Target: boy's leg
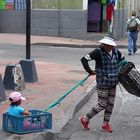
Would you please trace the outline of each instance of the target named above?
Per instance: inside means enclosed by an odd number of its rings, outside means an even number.
[[[137,44],[138,32],[136,32],[138,31],[134,32],[133,37],[133,53],[136,53],[137,49]]]
[[[113,109],[114,105],[115,98],[116,92],[116,88],[111,89],[109,90],[108,99],[107,106],[104,113],[104,122],[109,122],[110,120]]]
[[[128,55],[131,55],[132,51],[132,40],[133,42],[131,32],[128,32]]]
[[[110,127],[109,123],[113,109],[114,105],[115,98],[116,92],[116,88],[112,88],[114,89],[110,89],[109,92],[107,106],[104,113],[104,122],[102,126],[102,129],[106,131],[111,132],[113,131],[111,125]]]
[[[108,99],[108,89],[103,89],[97,88],[98,99],[98,103],[89,111],[90,112],[86,114],[88,115],[86,115],[88,119],[90,119],[98,113],[106,108]]]
[[[97,88],[98,99],[98,103],[91,109],[89,113],[85,114],[87,115],[79,118],[82,128],[89,130],[89,120],[98,113],[106,108],[107,105],[108,91],[107,89],[101,89]]]

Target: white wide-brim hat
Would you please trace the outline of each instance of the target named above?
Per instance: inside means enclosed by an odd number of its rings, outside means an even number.
[[[108,37],[104,37],[104,38],[98,41],[98,42],[102,44],[106,44],[112,46],[117,46],[117,45],[114,40],[113,38]]]

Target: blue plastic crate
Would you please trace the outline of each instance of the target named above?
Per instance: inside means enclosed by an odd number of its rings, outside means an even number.
[[[17,117],[19,116],[8,115],[7,113],[3,113],[3,130],[19,134],[31,133],[34,132],[43,131],[47,129],[51,129],[52,127],[52,114],[48,112],[44,112],[39,110],[31,110],[29,111],[31,114],[27,116],[23,116]]]

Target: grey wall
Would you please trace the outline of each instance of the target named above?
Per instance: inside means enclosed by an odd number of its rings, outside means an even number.
[[[86,38],[87,30],[87,11],[77,10],[32,10],[31,19],[31,29],[32,35],[42,35],[57,36],[75,38]],[[25,11],[7,10],[1,10],[0,13],[1,22],[0,23],[0,32],[9,33],[25,33],[26,31],[26,13]]]
[[[86,38],[87,32],[87,11],[65,11],[63,9],[60,13],[60,36],[70,37],[79,38]]]
[[[31,23],[32,30],[31,30],[33,35],[46,35],[55,36],[59,36],[59,14],[58,10],[32,10],[32,16],[31,14],[32,21],[31,19],[32,25]]]
[[[87,11],[77,10],[59,10],[55,9],[57,10],[32,10],[31,19],[31,31],[32,35],[41,35],[56,36],[74,38],[79,38],[86,39],[87,37]],[[6,10],[0,10],[0,20],[1,18],[0,27],[0,32],[5,33],[25,33],[26,31],[26,11]],[[126,31],[125,27],[127,15],[127,10],[123,9],[119,9],[121,10],[115,10],[114,15],[114,22],[112,35],[115,39],[120,40],[118,39],[126,38]]]
[[[127,14],[127,10],[125,9],[118,9],[120,10],[116,10],[114,11],[114,15],[113,30],[112,35],[116,40],[117,38],[117,40],[126,38],[126,26]]]
[[[21,11],[9,10],[0,10],[0,32],[5,33],[25,33],[26,29],[26,18],[25,13],[26,15],[25,11]]]

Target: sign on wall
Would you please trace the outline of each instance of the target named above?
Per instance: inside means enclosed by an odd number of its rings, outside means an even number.
[[[5,0],[0,0],[0,9],[5,9]]]
[[[83,0],[32,0],[32,8],[35,9],[82,9],[83,7]]]

